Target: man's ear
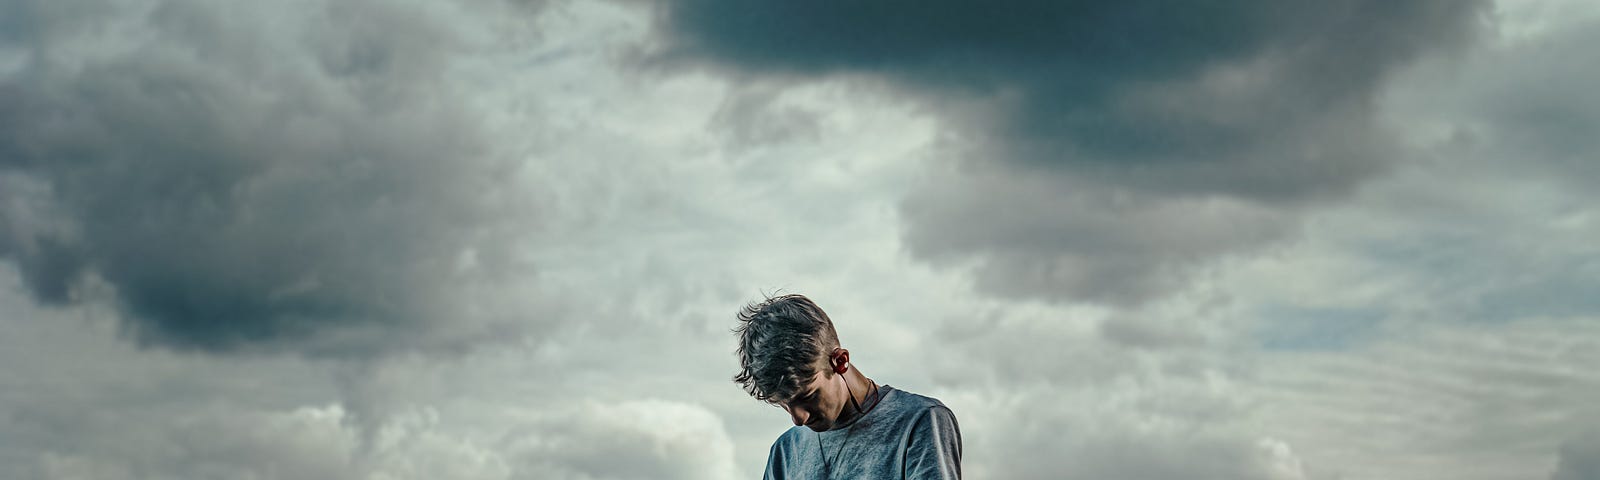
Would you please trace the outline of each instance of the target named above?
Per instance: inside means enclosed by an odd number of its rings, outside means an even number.
[[[849,357],[849,353],[847,349],[841,348],[836,348],[834,351],[831,359],[833,368],[835,373],[842,374],[848,371]]]

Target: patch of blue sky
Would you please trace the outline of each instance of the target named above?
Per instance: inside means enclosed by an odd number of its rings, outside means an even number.
[[[1309,307],[1275,304],[1256,309],[1256,316],[1259,322],[1253,334],[1260,347],[1267,350],[1312,351],[1342,350],[1354,347],[1378,337],[1383,322],[1388,316],[1388,312],[1373,308]]]
[[[1600,259],[1574,259],[1559,268],[1533,273],[1524,272],[1519,278],[1484,294],[1478,298],[1473,310],[1480,321],[1512,321],[1533,317],[1600,317]]]
[[[1363,250],[1389,273],[1410,278],[1414,294],[1430,298],[1438,312],[1447,312],[1449,320],[1469,322],[1507,322],[1530,318],[1600,316],[1600,253],[1588,247],[1541,250],[1476,231],[1477,235],[1427,235],[1405,241],[1375,242],[1364,246]]]

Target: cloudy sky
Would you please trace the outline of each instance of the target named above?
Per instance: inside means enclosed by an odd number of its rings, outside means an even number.
[[[283,0],[0,0],[0,479],[726,479],[758,477],[770,443],[789,426],[787,414],[746,397],[734,382],[734,312],[770,292],[806,293],[830,312],[855,363],[875,381],[942,399],[961,419],[968,477],[1078,479],[1600,479],[1600,159],[1600,7],[1589,1],[1116,1],[916,2],[696,0]]]

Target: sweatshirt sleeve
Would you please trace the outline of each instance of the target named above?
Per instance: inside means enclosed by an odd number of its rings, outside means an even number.
[[[769,455],[766,467],[763,476],[763,480],[784,480],[784,469],[782,452],[779,447],[782,441],[781,436],[769,449]]]
[[[956,418],[948,408],[938,404],[926,410],[913,424],[905,452],[905,479],[959,480],[960,476],[961,448],[961,438]]]

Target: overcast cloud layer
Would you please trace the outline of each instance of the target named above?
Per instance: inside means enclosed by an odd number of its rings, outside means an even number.
[[[957,2],[386,2],[306,0],[252,4],[178,0],[0,1],[0,332],[0,478],[723,479],[756,477],[787,416],[745,396],[731,380],[734,311],[769,291],[807,293],[829,311],[861,371],[880,382],[942,399],[962,420],[968,478],[1193,479],[1600,479],[1600,243],[1597,64],[1591,61],[1600,12],[1585,2],[1108,2],[1017,2],[982,10]]]

